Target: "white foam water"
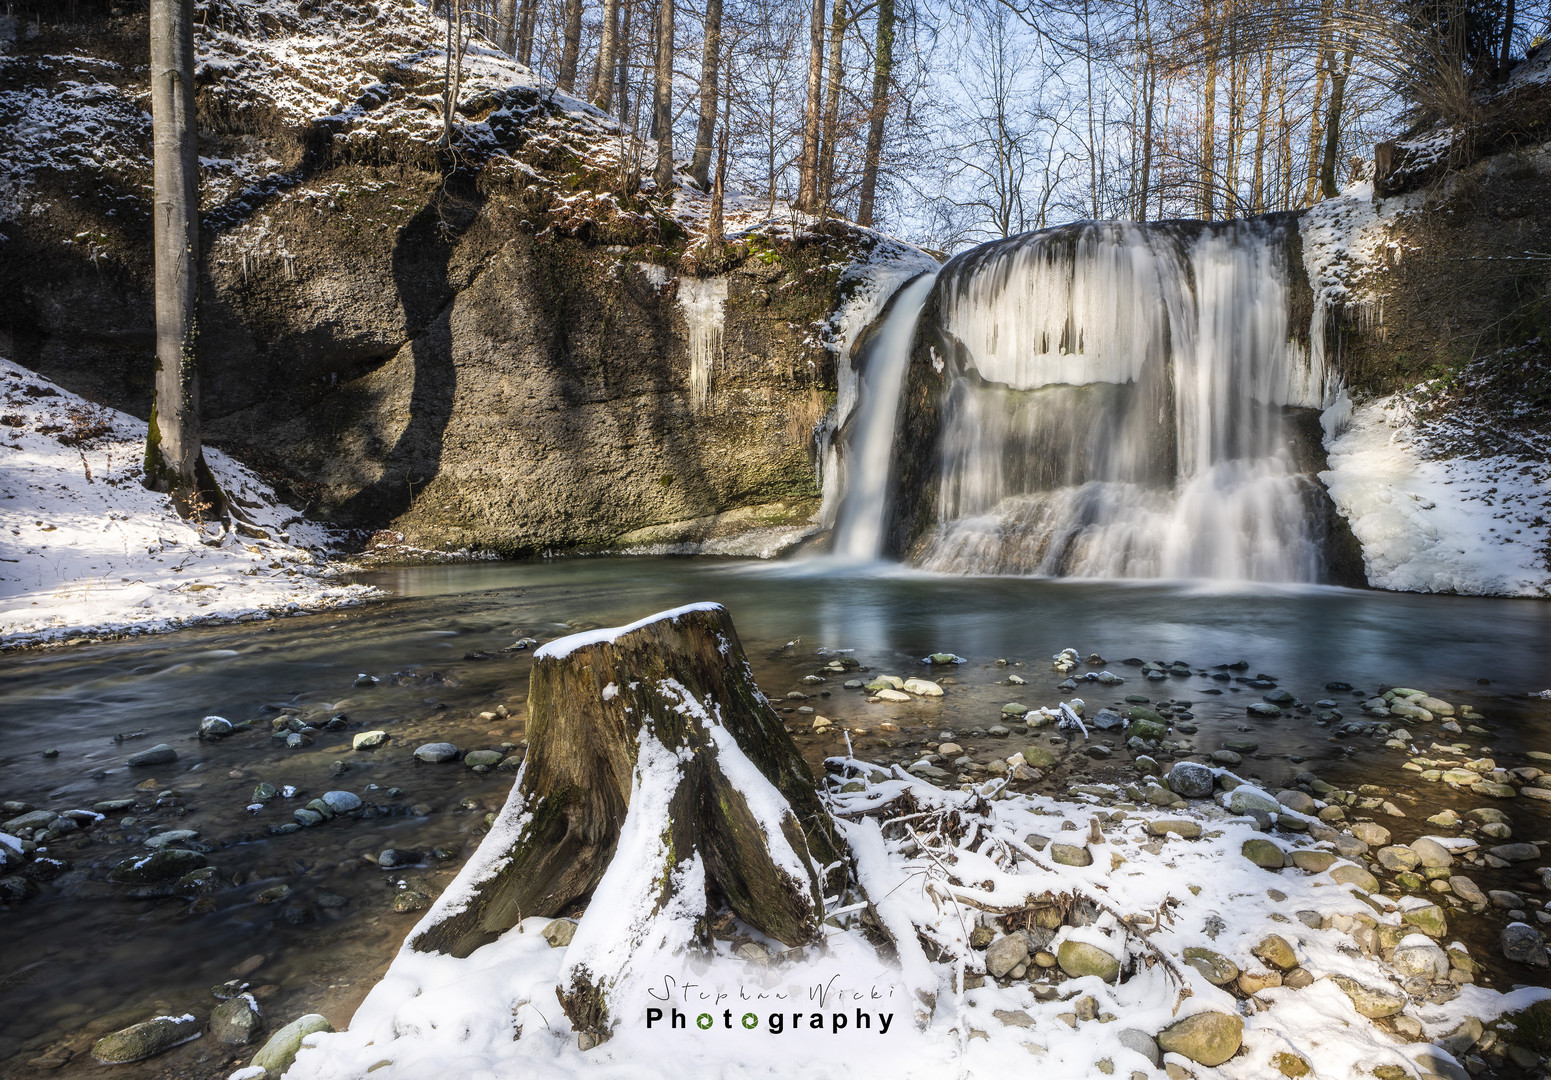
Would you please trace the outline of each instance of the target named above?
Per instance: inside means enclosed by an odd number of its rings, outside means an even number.
[[[935,571],[1119,578],[1151,577],[1310,582],[1323,579],[1315,508],[1321,490],[1301,464],[1287,406],[1322,407],[1335,388],[1333,376],[1290,333],[1290,285],[1282,225],[1255,220],[1202,226],[1194,234],[1181,227],[1088,222],[980,248],[944,269],[939,285],[939,328],[952,344],[944,402],[938,523],[920,562]]]

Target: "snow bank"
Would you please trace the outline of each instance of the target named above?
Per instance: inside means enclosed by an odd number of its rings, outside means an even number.
[[[1487,453],[1477,457],[1434,454],[1408,395],[1400,394],[1368,402],[1356,409],[1346,430],[1327,444],[1329,469],[1319,475],[1362,546],[1368,580],[1374,586],[1392,590],[1539,597],[1551,597],[1551,467],[1545,454]]]
[[[93,404],[0,358],[0,646],[36,644],[88,634],[161,631],[199,624],[326,609],[361,602],[379,593],[365,586],[340,584],[329,576],[338,569],[325,560],[333,534],[283,506],[257,476],[221,451],[206,448],[207,463],[225,491],[254,524],[236,531],[190,525],[172,511],[167,497],[142,488],[140,481],[147,425],[131,416]]]
[[[824,946],[778,953],[765,962],[744,961],[729,940],[673,958],[612,957],[634,972],[613,1039],[584,1052],[556,1001],[555,988],[574,964],[602,962],[598,942],[615,940],[630,898],[600,889],[568,948],[551,948],[540,932],[549,920],[532,917],[463,960],[403,949],[343,1033],[318,1035],[298,1056],[288,1080],[400,1080],[433,1076],[570,1078],[803,1077],[808,1079],[1003,1077],[1036,1069],[1049,1076],[1166,1075],[1131,1046],[1196,1011],[1215,1010],[1244,1017],[1242,1051],[1214,1070],[1191,1065],[1194,1075],[1249,1080],[1277,1074],[1276,1055],[1300,1054],[1319,1075],[1346,1076],[1387,1064],[1413,1076],[1419,1058],[1438,1051],[1426,1041],[1410,1042],[1361,1017],[1330,974],[1398,993],[1397,973],[1358,949],[1338,925],[1364,915],[1399,927],[1399,907],[1379,897],[1369,903],[1325,873],[1262,870],[1240,854],[1245,840],[1263,837],[1250,822],[1207,802],[1163,812],[1144,806],[1117,822],[1084,795],[1064,799],[1008,794],[992,782],[979,790],[949,791],[860,760],[851,762],[862,783],[827,794],[880,922],[901,939],[900,961],[881,960],[855,918],[864,903],[831,905]],[[1036,977],[974,986],[986,955],[967,944],[984,908],[1008,908],[1045,895],[1072,897],[1074,888],[1093,902],[1086,924],[1056,935],[1116,952],[1129,976],[1113,983],[1089,976],[1047,985]],[[1265,988],[1248,1008],[1179,959],[1185,947],[1206,946],[1249,971],[1261,968],[1252,950],[1272,933],[1282,936],[1316,982],[1304,989]],[[1471,985],[1443,1004],[1411,999],[1405,1008],[1428,1040],[1445,1035],[1469,1015],[1487,1021],[1551,995],[1551,990],[1525,989],[1506,995]],[[1090,842],[1091,867],[1056,866],[1029,846],[1035,834]],[[620,851],[653,851],[651,860],[627,859],[622,872],[657,864],[660,805],[630,819],[648,828]],[[1161,840],[1147,833],[1149,821],[1183,816],[1200,821],[1202,838]],[[651,746],[641,770],[676,771],[672,750]],[[1091,994],[1100,1020],[1074,1020],[1074,1000]],[[1089,838],[1096,815],[1105,833]]]

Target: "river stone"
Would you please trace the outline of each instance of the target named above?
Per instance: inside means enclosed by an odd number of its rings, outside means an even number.
[[[1215,1011],[1206,1011],[1191,1015],[1167,1028],[1158,1035],[1157,1041],[1162,1050],[1168,1053],[1177,1053],[1199,1064],[1214,1067],[1227,1061],[1237,1052],[1242,1042],[1243,1021],[1239,1016]]]
[[[1297,957],[1290,943],[1279,935],[1272,934],[1263,939],[1252,951],[1253,955],[1268,965],[1286,971],[1298,966]]]
[[[1057,954],[1058,964],[1065,973],[1073,977],[1096,976],[1105,982],[1113,982],[1119,974],[1120,967],[1119,960],[1103,949],[1087,942],[1068,939],[1060,945]]]
[[[1161,1052],[1157,1042],[1152,1036],[1138,1029],[1129,1028],[1120,1031],[1115,1038],[1120,1045],[1145,1057],[1155,1069],[1161,1066]]]
[[[1435,1044],[1445,1051],[1457,1058],[1461,1058],[1471,1050],[1482,1037],[1484,1029],[1480,1019],[1468,1016],[1446,1035],[1434,1040]]]
[[[903,691],[886,688],[874,692],[874,700],[893,703],[905,703],[912,700],[911,696]]]
[[[228,720],[219,716],[206,716],[200,723],[198,731],[201,736],[212,738],[219,738],[232,734],[236,727]]]
[[[1248,715],[1258,718],[1275,718],[1283,715],[1282,709],[1276,705],[1266,702],[1256,702],[1247,706],[1246,711]]]
[[[1186,839],[1195,839],[1201,836],[1202,829],[1199,823],[1193,821],[1176,819],[1158,819],[1148,823],[1147,830],[1151,835],[1161,837],[1172,833]]]
[[[880,675],[864,684],[865,688],[872,691],[878,691],[886,689],[903,690],[905,684],[904,680],[897,676],[885,675]]]
[[[1432,981],[1447,981],[1450,964],[1446,953],[1425,935],[1413,934],[1401,939],[1392,956],[1391,964],[1401,976],[1423,976]]]
[[[54,811],[44,810],[37,810],[25,813],[6,821],[3,826],[3,831],[12,835],[17,835],[24,831],[30,834],[32,830],[48,827],[58,816]]]
[[[1093,861],[1092,854],[1086,846],[1051,843],[1049,851],[1052,861],[1060,865],[1077,867],[1090,866]]]
[[[151,766],[169,764],[177,760],[178,755],[172,747],[164,742],[132,755],[128,759],[128,764],[132,766]]]
[[[1283,850],[1271,840],[1256,838],[1244,842],[1241,848],[1241,854],[1255,864],[1266,869],[1281,869],[1285,860]]]
[[[1103,731],[1110,731],[1117,730],[1125,726],[1125,720],[1116,712],[1108,708],[1101,708],[1088,725]]]
[[[242,1046],[254,1041],[263,1028],[263,1021],[256,1002],[252,995],[244,993],[225,1001],[212,1012],[210,1023],[210,1034],[223,1045]]]
[[[1381,848],[1375,856],[1380,865],[1393,872],[1413,870],[1420,862],[1420,857],[1408,847],[1398,845]]]
[[[321,801],[336,813],[348,813],[362,808],[363,802],[359,796],[347,791],[334,790],[326,792],[321,796]]]
[[[357,733],[352,740],[352,746],[355,751],[371,750],[382,746],[390,738],[386,732],[379,730]]]
[[[1186,798],[1207,798],[1212,795],[1214,775],[1211,769],[1199,763],[1181,760],[1170,769],[1166,779],[1169,788],[1177,794]]]
[[[1371,1019],[1377,1019],[1395,1015],[1403,1009],[1407,999],[1403,993],[1387,989],[1376,989],[1341,975],[1329,976],[1351,1001],[1358,1014]]]
[[[1441,699],[1427,695],[1411,698],[1410,704],[1430,712],[1436,716],[1453,717],[1456,711],[1453,705]]]
[[[1401,911],[1402,922],[1415,927],[1423,933],[1432,938],[1443,938],[1448,932],[1447,921],[1444,911],[1437,904],[1426,904]]]
[[[1487,850],[1487,854],[1491,855],[1506,862],[1518,862],[1534,860],[1539,857],[1539,851],[1536,845],[1528,843],[1514,843],[1495,846]]]
[[[1540,967],[1551,966],[1551,960],[1548,960],[1545,942],[1540,931],[1522,922],[1514,922],[1505,927],[1501,934],[1502,951],[1505,958],[1514,962]]]
[[[1333,853],[1321,850],[1302,849],[1291,852],[1291,858],[1294,866],[1309,873],[1320,873],[1330,868],[1336,862],[1336,857]]]
[[[1447,878],[1450,889],[1455,895],[1469,903],[1476,904],[1485,904],[1489,901],[1487,896],[1471,878],[1458,875]]]
[[[939,666],[961,664],[966,662],[964,658],[951,653],[938,652],[940,653],[934,653],[925,659],[930,665]]]
[[[1418,857],[1423,868],[1445,868],[1451,866],[1454,860],[1447,848],[1436,840],[1429,837],[1422,837],[1410,844],[1410,848]]]
[[[1350,830],[1351,834],[1372,847],[1382,847],[1390,843],[1391,837],[1390,831],[1374,822],[1358,822],[1352,826]]]
[[[153,850],[182,845],[197,838],[199,834],[198,830],[186,829],[171,830],[153,835],[144,840],[144,846]]]
[[[190,1013],[177,1017],[159,1016],[112,1033],[98,1040],[92,1047],[92,1056],[100,1062],[107,1064],[122,1064],[141,1060],[163,1052],[173,1047],[196,1038],[201,1034],[199,1021]]]
[[[1133,719],[1126,730],[1129,737],[1147,740],[1160,740],[1166,737],[1167,729],[1163,724],[1143,719]]]
[[[292,1065],[305,1037],[318,1032],[332,1032],[333,1028],[321,1014],[307,1014],[277,1030],[254,1056],[251,1062],[252,1066],[265,1069],[269,1076],[278,1078]]]
[[[492,767],[499,765],[503,757],[501,751],[487,750],[475,750],[464,755],[463,762],[466,767],[476,768],[481,766]]]
[[[1379,884],[1377,880],[1371,873],[1361,866],[1354,863],[1343,863],[1334,867],[1330,872],[1332,880],[1340,884],[1351,884],[1365,892],[1371,893],[1378,892]]]
[[[1144,705],[1133,705],[1126,710],[1125,715],[1128,720],[1132,722],[1142,721],[1161,726],[1166,724],[1165,718],[1158,712]]]
[[[203,854],[178,848],[164,848],[150,855],[125,860],[117,864],[109,875],[110,880],[123,884],[152,884],[176,880],[185,874],[204,867],[208,861]]]
[[[443,763],[455,760],[460,756],[460,752],[454,744],[447,742],[434,742],[425,744],[416,749],[413,755],[415,759],[428,763]]]
[[[1229,795],[1226,805],[1229,812],[1241,815],[1252,815],[1257,811],[1261,813],[1276,813],[1282,809],[1281,804],[1263,794],[1243,788],[1236,788]]]
[[[1240,976],[1240,969],[1228,958],[1210,949],[1198,947],[1187,947],[1182,954],[1184,962],[1202,974],[1212,985],[1221,986],[1232,982]]]
[[[988,973],[997,978],[1003,978],[1020,965],[1027,963],[1029,958],[1028,940],[1020,933],[1000,937],[987,948],[985,960]]]
[[[1429,710],[1407,702],[1397,701],[1390,703],[1389,710],[1392,715],[1406,719],[1421,722],[1431,722],[1435,717]]]
[[[929,697],[942,697],[944,693],[943,689],[938,683],[928,680],[917,678],[905,679],[900,689],[913,695]]]
[[[1236,752],[1229,750],[1218,750],[1211,753],[1211,760],[1216,764],[1228,767],[1239,766],[1242,762],[1242,757]]]

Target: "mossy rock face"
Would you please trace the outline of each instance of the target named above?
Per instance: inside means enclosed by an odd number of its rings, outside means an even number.
[[[1551,1055],[1551,1000],[1542,1000],[1522,1010],[1504,1016],[1502,1021],[1514,1024],[1511,1041],[1529,1048],[1542,1055]]]

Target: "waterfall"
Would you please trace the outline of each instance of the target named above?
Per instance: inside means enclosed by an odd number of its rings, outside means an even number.
[[[1194,577],[1299,582],[1321,581],[1323,560],[1315,504],[1322,498],[1286,406],[1322,407],[1328,387],[1322,363],[1290,336],[1290,290],[1282,226],[1261,220],[1195,226],[1086,223],[987,245],[953,261],[939,278],[938,328],[949,352],[943,405],[938,523],[919,560],[926,569],[954,572],[1106,577]]]
[[[832,550],[835,555],[852,560],[874,560],[881,556],[888,508],[888,488],[899,407],[921,310],[934,284],[935,274],[923,273],[898,291],[883,325],[868,348],[844,465],[846,477],[845,492],[838,511]]]

